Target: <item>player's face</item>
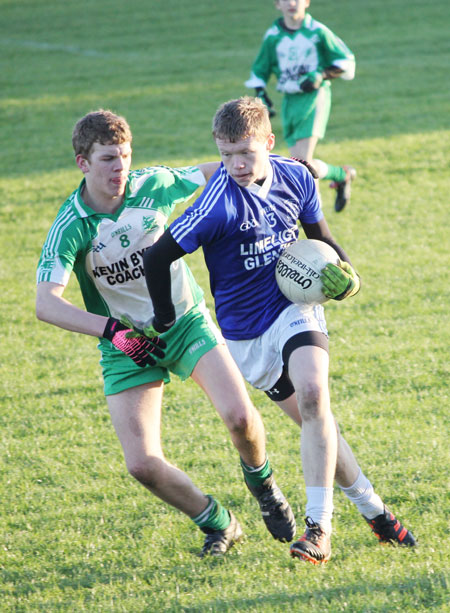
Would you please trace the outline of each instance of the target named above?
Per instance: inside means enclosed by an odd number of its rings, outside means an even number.
[[[310,0],[276,0],[276,6],[281,12],[286,23],[289,23],[301,21],[304,19],[306,10],[310,4]]]
[[[78,165],[84,174],[86,181],[86,185],[91,198],[105,200],[115,201],[122,198],[125,192],[126,182],[129,172],[131,164],[131,155],[132,151],[130,142],[118,144],[104,145],[95,142],[90,153],[89,158],[85,158],[79,155],[76,159]]]
[[[216,138],[216,143],[223,163],[229,175],[242,187],[248,187],[256,181],[263,179],[267,176],[269,161],[269,152],[273,149],[275,138],[271,133],[268,138],[263,141],[259,140],[252,136],[236,142],[232,142]]]

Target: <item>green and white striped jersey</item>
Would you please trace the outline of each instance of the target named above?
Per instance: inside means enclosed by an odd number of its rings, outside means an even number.
[[[245,84],[248,88],[265,87],[272,73],[277,77],[277,89],[281,92],[288,94],[295,94],[300,92],[299,79],[302,75],[312,71],[321,70],[333,66],[341,68],[344,72],[339,76],[346,80],[354,79],[355,67],[355,59],[353,54],[343,41],[338,37],[327,27],[314,19],[307,13],[299,30],[290,30],[285,26],[282,18],[277,19],[266,32],[259,53],[252,67],[251,77]],[[329,81],[325,80],[321,86],[329,87]]]
[[[205,184],[205,178],[197,167],[188,167],[175,169],[159,166],[130,172],[127,182],[124,202],[115,214],[97,213],[84,203],[81,196],[84,180],[61,207],[44,243],[37,271],[37,282],[52,282],[66,286],[73,269],[76,274],[87,311],[102,315],[119,318],[126,313],[136,325],[149,325],[153,316],[153,308],[145,281],[142,256],[144,250],[153,244],[164,232],[167,220],[177,204],[188,200],[199,187]],[[203,294],[184,261],[180,259],[172,264],[172,293],[177,319],[202,300]]]

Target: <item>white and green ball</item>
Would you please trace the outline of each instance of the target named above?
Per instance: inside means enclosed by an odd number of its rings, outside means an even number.
[[[278,260],[275,275],[280,290],[292,303],[312,305],[321,304],[329,300],[322,292],[321,272],[328,263],[339,264],[340,260],[336,251],[329,245],[323,241],[311,239],[303,239],[289,245],[281,254]]]

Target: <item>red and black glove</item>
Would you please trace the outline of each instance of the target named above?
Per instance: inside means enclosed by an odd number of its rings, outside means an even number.
[[[123,324],[117,319],[110,317],[108,320],[103,333],[103,338],[107,339],[118,349],[133,360],[139,367],[154,366],[156,362],[155,358],[163,358],[165,354],[163,350],[167,344],[158,336],[149,337],[136,333],[136,331]]]

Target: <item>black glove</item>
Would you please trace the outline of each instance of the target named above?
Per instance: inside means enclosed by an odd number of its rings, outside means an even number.
[[[301,76],[299,80],[299,85],[302,92],[309,93],[319,89],[324,79],[324,75],[322,71],[316,70],[307,73]]]
[[[150,338],[138,333],[133,329],[123,324],[117,319],[110,317],[108,320],[103,333],[103,338],[107,339],[118,349],[133,360],[138,366],[143,367],[148,365],[153,366],[157,363],[152,354],[158,358],[163,358],[165,354],[162,350],[166,347],[166,343],[158,336],[154,336]]]
[[[261,87],[257,87],[255,91],[256,91],[256,97],[260,98],[264,104],[265,104],[268,109],[269,115],[269,117],[272,117],[276,115],[276,112],[273,107],[273,103],[269,96],[268,95],[265,89]]]

